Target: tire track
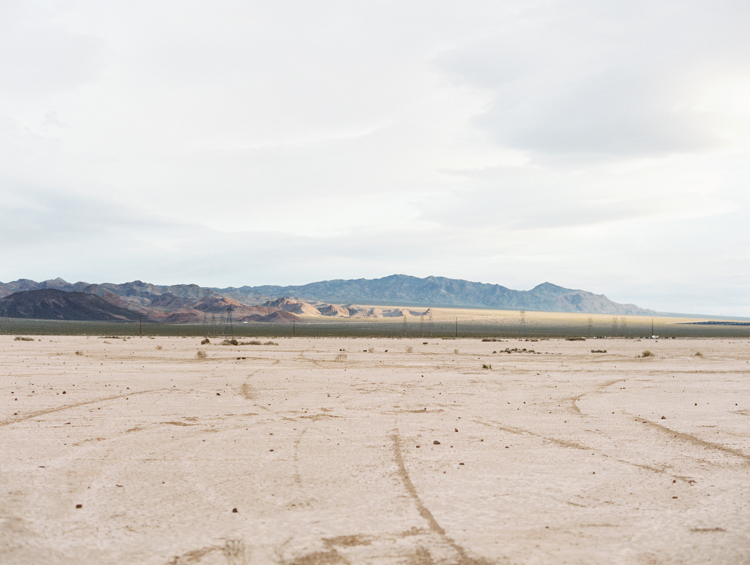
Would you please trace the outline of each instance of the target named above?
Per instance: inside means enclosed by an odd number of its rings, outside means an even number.
[[[554,438],[540,434],[524,429],[505,426],[499,423],[490,421],[490,422],[474,419],[473,421],[478,424],[502,430],[517,435],[527,435],[538,438],[544,441],[549,442],[564,447],[587,451],[600,451],[578,443]]]
[[[56,412],[79,407],[118,399],[138,395],[171,390],[166,388],[155,389],[111,396],[93,400],[70,404],[54,408],[36,411],[23,416],[4,420],[0,420],[0,426],[4,426]]]
[[[622,459],[612,455],[600,449],[573,442],[542,435],[528,430],[506,426],[493,422],[487,422],[475,419],[473,422],[486,426],[502,430],[517,435],[527,435],[564,447],[576,449],[588,452],[595,452],[600,453],[605,457],[626,465],[632,466],[640,469],[659,474],[667,474],[676,479],[686,482],[691,482],[688,478],[678,475],[667,473],[666,468],[659,468]]]
[[[574,412],[581,416],[585,416],[577,405],[577,402],[582,398],[590,394],[600,393],[610,386],[620,382],[625,382],[630,379],[625,378],[621,379],[618,379],[607,381],[601,385],[596,388],[595,390],[583,393],[569,399],[571,402],[571,406]]]
[[[394,458],[398,468],[398,474],[407,492],[414,502],[420,515],[427,523],[431,531],[436,534],[448,545],[454,550],[458,558],[455,562],[458,565],[483,565],[487,562],[483,560],[476,560],[468,556],[465,550],[453,540],[439,524],[431,513],[426,507],[420,498],[406,469],[402,454],[400,437],[396,429],[391,436],[393,443]]]
[[[673,439],[677,439],[693,445],[715,450],[737,457],[745,461],[745,464],[750,464],[750,457],[740,450],[727,447],[720,444],[701,439],[693,435],[675,431],[667,427],[635,415],[629,414],[638,422],[645,424],[670,435]]]

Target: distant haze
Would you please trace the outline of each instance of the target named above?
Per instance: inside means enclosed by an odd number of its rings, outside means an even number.
[[[517,0],[447,3],[419,0],[398,3],[329,1],[311,2],[88,0],[44,3],[4,0],[0,12],[0,279],[128,281],[138,278],[163,285],[191,282],[205,287],[302,285],[316,280],[378,278],[397,272],[422,277],[436,275],[529,290],[544,280],[660,311],[750,316],[750,20],[748,1]]]

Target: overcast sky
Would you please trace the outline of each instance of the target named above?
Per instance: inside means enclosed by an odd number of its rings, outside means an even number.
[[[2,0],[0,4],[0,281],[62,277],[69,281],[183,283],[219,286],[302,283],[335,278],[374,278],[396,273],[462,278],[526,290],[546,280],[662,311],[750,316],[750,2],[715,0],[380,1],[68,0],[41,2]]]

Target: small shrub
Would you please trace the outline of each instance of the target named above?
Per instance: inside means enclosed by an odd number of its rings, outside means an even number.
[[[347,359],[347,355],[344,353],[340,353],[335,356],[335,361],[340,362],[346,361]]]
[[[233,339],[224,339],[221,343],[221,345],[229,346],[230,345],[235,346],[239,345],[239,343],[236,339],[232,338]]]
[[[272,341],[268,341],[263,343],[264,346],[278,346],[278,343]]]
[[[205,345],[210,344],[210,339],[208,338],[203,338],[205,339],[201,340],[201,345]]]
[[[700,352],[696,352],[695,355],[697,357],[701,357],[701,358],[705,356]]]
[[[412,353],[413,351],[413,347],[411,346],[407,346],[406,348],[406,352],[408,353]]]
[[[197,359],[202,360],[207,358],[207,355],[205,351],[201,350],[199,350],[198,352],[197,350],[196,357]]]
[[[458,349],[454,349],[454,354],[458,355],[459,354],[459,350]]]
[[[81,351],[76,351],[75,354],[77,356],[84,356],[84,353]]]
[[[491,370],[492,368],[491,364],[483,364],[482,367],[484,369]]]
[[[655,355],[649,350],[644,350],[641,355],[642,358],[652,357]]]
[[[16,336],[14,339],[14,341],[34,341],[34,339],[29,337],[20,336]]]
[[[569,337],[565,339],[568,341],[586,341],[586,338],[582,337]]]
[[[368,350],[369,353],[373,353],[375,352],[375,348],[373,347],[369,347]]]
[[[157,350],[161,350],[164,348],[160,345],[158,345],[154,348]]]

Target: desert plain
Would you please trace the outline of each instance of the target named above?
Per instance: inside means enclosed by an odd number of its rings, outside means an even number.
[[[276,338],[232,347],[190,338],[32,336],[28,342],[0,335],[0,563],[7,564],[434,564],[750,564],[750,342],[746,339],[669,339],[503,340],[412,338]]]

